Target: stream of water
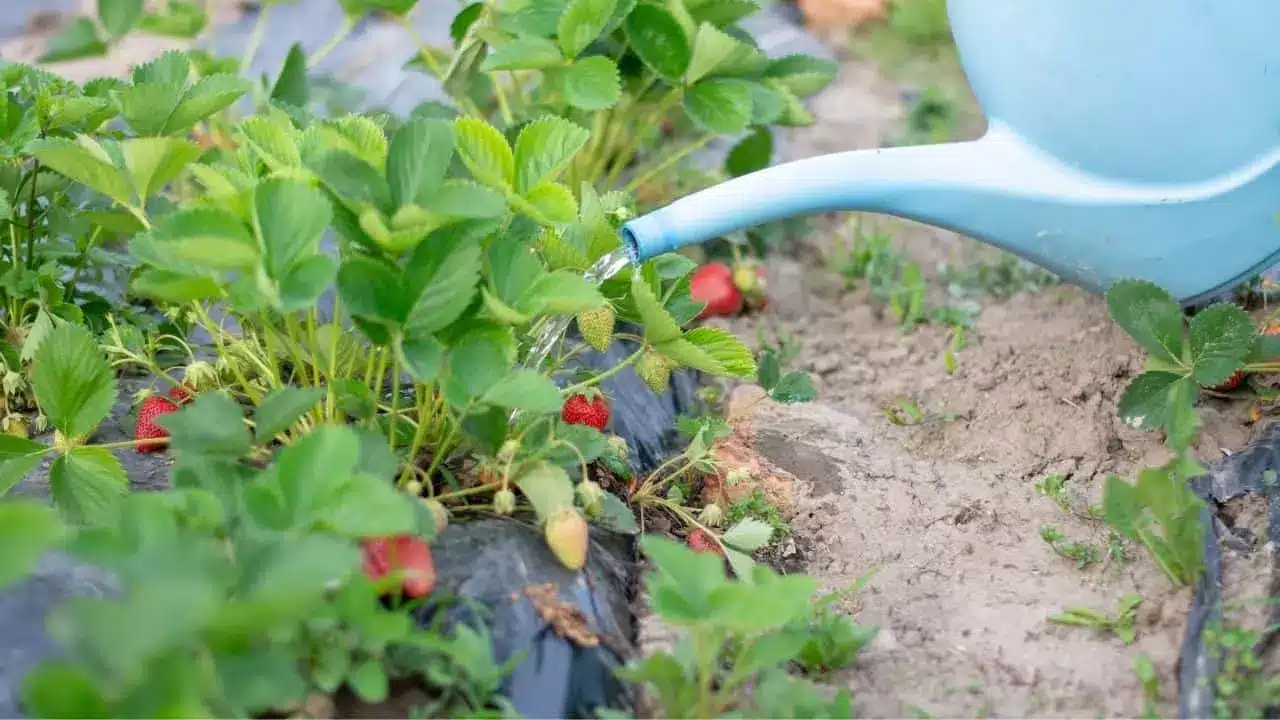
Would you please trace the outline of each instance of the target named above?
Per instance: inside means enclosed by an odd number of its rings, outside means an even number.
[[[538,369],[547,358],[567,330],[572,320],[572,316],[551,316],[540,329],[523,365],[527,369]],[[596,287],[606,281],[626,267],[631,260],[625,247],[621,247],[602,257],[584,273],[584,278]]]

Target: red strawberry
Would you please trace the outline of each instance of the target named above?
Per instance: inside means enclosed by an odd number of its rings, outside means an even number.
[[[695,550],[695,551],[722,554],[721,548],[711,535],[701,528],[694,528],[688,535],[686,539],[687,546]]]
[[[169,436],[169,432],[155,422],[158,417],[178,411],[179,407],[170,399],[157,395],[152,395],[145,399],[139,409],[135,429],[135,440],[158,440]],[[136,445],[137,452],[155,452],[165,448],[168,443],[160,442],[149,442]]]
[[[1209,388],[1211,391],[1225,393],[1236,389],[1242,385],[1245,379],[1245,373],[1242,371],[1237,371],[1223,382]]]
[[[725,264],[718,262],[712,262],[698,268],[690,278],[690,291],[693,299],[707,304],[698,317],[721,316],[733,316],[741,312],[744,301],[743,295],[734,282],[732,270]]]
[[[184,405],[194,397],[194,389],[186,385],[172,387],[168,392],[167,396],[179,405]]]
[[[393,537],[366,539],[362,541],[364,557],[363,572],[370,580],[377,581],[393,573],[401,573],[403,578],[402,591],[407,598],[419,598],[428,595],[434,589],[436,578],[433,558],[428,544],[413,535],[398,535]]]
[[[610,420],[610,409],[608,403],[602,395],[596,394],[589,398],[585,393],[572,396],[566,400],[562,408],[562,419],[566,424],[586,425],[603,432]]]

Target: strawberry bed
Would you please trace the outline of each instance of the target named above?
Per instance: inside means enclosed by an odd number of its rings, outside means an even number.
[[[587,270],[620,250],[616,229],[638,206],[770,162],[769,126],[813,122],[801,100],[832,79],[832,64],[802,55],[769,59],[734,23],[756,8],[748,2],[706,2],[678,13],[649,3],[576,0],[505,9],[469,4],[453,19],[449,48],[417,44],[413,66],[442,83],[450,102],[426,101],[406,114],[333,110],[309,70],[375,12],[412,30],[413,2],[341,2],[345,22],[327,45],[309,55],[298,43],[261,82],[239,77],[264,37],[264,6],[243,60],[171,51],[118,76],[77,83],[30,65],[2,67],[0,214],[6,221],[4,308],[4,435],[0,436],[0,583],[19,583],[0,602],[22,610],[5,622],[47,626],[0,674],[20,681],[0,701],[30,716],[485,714],[509,711],[535,716],[579,716],[632,707],[631,683],[653,683],[644,668],[630,670],[638,521],[662,516],[680,537],[691,527],[730,564],[650,537],[644,551],[667,572],[724,575],[719,597],[742,604],[766,582],[788,599],[760,631],[804,620],[812,586],[783,582],[749,557],[770,538],[769,527],[750,519],[732,525],[678,489],[716,466],[709,450],[721,430],[712,420],[676,420],[692,409],[700,374],[759,381],[786,402],[804,400],[804,381],[754,357],[732,334],[696,323],[705,303],[690,290],[695,263],[671,254],[593,282]],[[99,0],[95,16],[74,19],[48,42],[42,61],[59,62],[105,54],[135,31],[197,37],[208,23],[199,6],[175,0],[153,10],[134,0]],[[718,138],[746,135],[725,171],[690,162],[691,155]],[[732,279],[755,298],[757,274]],[[793,693],[811,689],[782,672]]]

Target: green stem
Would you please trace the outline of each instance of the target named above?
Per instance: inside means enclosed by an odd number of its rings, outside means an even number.
[[[646,348],[642,347],[613,367],[585,381],[567,387],[561,392],[564,396],[568,397],[589,387],[596,385],[624,369],[635,362],[644,352]]]
[[[400,380],[402,372],[401,367],[400,353],[396,352],[392,363],[391,402],[391,417],[390,448],[394,452],[397,446],[399,422],[399,405],[401,393]]]
[[[348,37],[355,27],[358,19],[349,15],[344,17],[343,23],[334,35],[319,49],[307,59],[307,69],[313,68],[322,61],[339,45]]]
[[[243,55],[240,64],[240,75],[247,76],[250,67],[257,53],[265,34],[267,17],[270,5],[263,5],[260,9],[251,32]]]
[[[629,194],[655,176],[667,170],[672,166],[692,153],[700,149],[715,139],[716,134],[707,134],[695,141],[688,144],[647,170],[639,174],[624,188],[624,192]]]

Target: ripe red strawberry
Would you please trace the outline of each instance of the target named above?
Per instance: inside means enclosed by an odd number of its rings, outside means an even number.
[[[603,432],[610,420],[610,408],[603,395],[595,394],[589,398],[585,393],[572,396],[566,400],[562,408],[562,420],[568,424],[586,425]]]
[[[135,440],[158,440],[169,436],[169,432],[155,422],[160,416],[178,411],[179,406],[165,396],[153,395],[145,399],[139,409],[135,429]],[[138,452],[153,452],[163,450],[168,444],[164,442],[147,442],[138,444],[136,448]]]
[[[686,542],[688,546],[696,551],[718,554],[722,553],[720,546],[707,532],[700,528],[695,528],[687,535]]]
[[[410,535],[398,535],[393,537],[366,539],[362,541],[363,555],[363,572],[370,580],[377,581],[393,573],[400,573],[403,578],[402,591],[407,598],[419,598],[430,594],[437,582],[433,559],[429,545],[417,537]]]
[[[690,278],[690,292],[693,299],[707,304],[697,317],[722,316],[733,316],[741,312],[744,301],[743,294],[734,282],[733,271],[725,264],[718,262],[712,262],[698,268]]]
[[[195,392],[190,386],[184,385],[172,387],[168,392],[167,396],[180,406],[185,404],[193,399]]]

